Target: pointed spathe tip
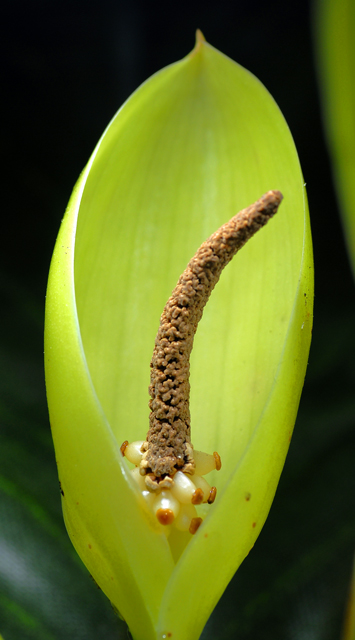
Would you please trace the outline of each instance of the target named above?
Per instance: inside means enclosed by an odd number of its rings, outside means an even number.
[[[200,45],[207,41],[206,40],[201,30],[199,29],[197,29],[196,32],[196,46],[202,46]]]
[[[194,55],[200,51],[202,46],[206,43],[206,40],[201,30],[197,28],[196,33],[196,35],[195,46],[190,55],[194,56]]]

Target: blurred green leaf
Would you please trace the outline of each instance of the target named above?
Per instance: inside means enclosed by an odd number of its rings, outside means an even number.
[[[351,578],[350,588],[349,592],[348,603],[346,614],[345,625],[344,631],[343,640],[355,640],[355,561],[353,564],[353,570]]]
[[[41,361],[43,322],[41,304],[15,282],[0,277],[0,292],[4,311],[1,319],[0,372],[0,628],[5,640],[67,640],[74,637],[83,640],[117,640],[121,633],[125,638],[125,627],[116,617],[106,599],[91,580],[68,540],[62,519],[57,474],[45,400],[43,366]]]
[[[316,49],[316,58],[322,98],[321,104],[323,111],[324,121],[333,167],[334,178],[344,225],[345,236],[354,274],[355,272],[355,3],[351,0],[318,0],[314,17],[314,22]]]

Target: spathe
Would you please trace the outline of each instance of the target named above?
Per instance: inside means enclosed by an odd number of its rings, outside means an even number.
[[[46,376],[48,401],[63,499],[63,511],[70,538],[93,577],[127,621],[135,640],[147,640],[166,637],[196,639],[224,589],[254,542],[267,515],[285,459],[301,393],[310,342],[313,279],[311,241],[302,175],[292,137],[278,108],[259,80],[199,38],[193,53],[155,75],[131,96],[105,131],[75,189],[56,244],[48,286],[46,314]],[[198,533],[186,544],[188,537],[167,541],[137,493],[118,449],[123,440],[142,440],[147,432],[149,364],[161,311],[182,270],[203,240],[237,212],[274,187],[285,195],[281,213],[228,265],[206,308],[197,333],[191,361],[191,404],[193,443],[197,449],[220,452],[224,465],[215,479],[219,497]]]

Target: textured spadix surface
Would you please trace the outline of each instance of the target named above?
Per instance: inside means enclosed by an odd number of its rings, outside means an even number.
[[[74,546],[96,581],[127,621],[135,640],[169,637],[186,640],[198,638],[209,615],[234,572],[252,547],[269,511],[288,448],[302,388],[310,342],[313,284],[311,241],[302,174],[291,134],[275,102],[256,78],[199,38],[194,51],[181,61],[160,71],[140,87],[122,107],[100,140],[72,195],[54,252],[47,293],[45,352],[48,401],[61,485],[65,522]],[[196,535],[173,536],[167,541],[134,488],[118,448],[123,440],[145,439],[148,423],[149,364],[162,309],[181,272],[203,240],[240,210],[271,189],[279,189],[285,198],[276,217],[249,242],[226,269],[208,303],[196,335],[191,362],[192,443],[199,450],[221,453],[223,470],[208,477],[218,488],[218,497]]]

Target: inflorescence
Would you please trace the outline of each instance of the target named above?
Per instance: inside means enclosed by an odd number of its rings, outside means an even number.
[[[216,496],[216,487],[210,486],[203,476],[213,470],[221,469],[221,460],[217,452],[211,455],[195,450],[191,442],[191,433],[189,403],[190,387],[189,383],[190,359],[194,336],[205,305],[224,268],[238,251],[276,212],[283,197],[279,191],[269,191],[256,202],[240,212],[208,238],[200,247],[185,269],[165,306],[161,318],[151,362],[150,401],[150,425],[146,440],[129,443],[125,441],[121,447],[121,452],[135,467],[131,473],[148,504],[162,525],[174,525],[180,530],[194,534],[202,522],[196,511],[196,506],[203,503],[213,504]]]

